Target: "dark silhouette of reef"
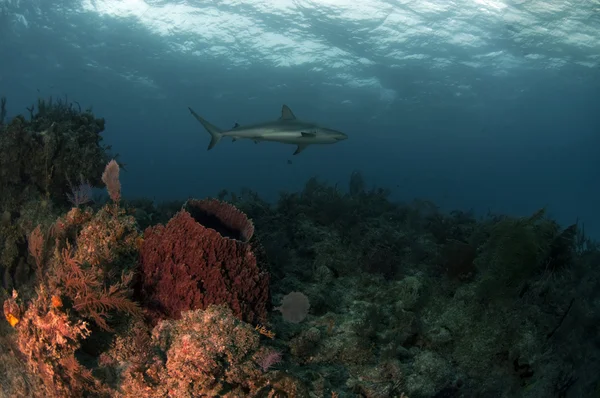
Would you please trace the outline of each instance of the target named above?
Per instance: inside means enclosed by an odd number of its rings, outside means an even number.
[[[101,133],[104,129],[104,120],[95,118],[90,109],[82,111],[77,103],[70,103],[65,100],[39,99],[37,105],[29,108],[28,118],[19,114],[10,120],[6,119],[6,99],[2,98],[0,105],[0,208],[1,212],[0,235],[4,238],[0,244],[0,266],[2,285],[7,290],[26,281],[32,275],[26,261],[27,252],[26,237],[35,225],[23,225],[33,220],[49,222],[69,208],[69,196],[83,181],[97,187],[101,183],[100,178],[106,164],[110,158],[110,146],[103,146]]]
[[[563,227],[549,217],[544,209],[523,217],[494,214],[478,217],[467,211],[444,212],[426,200],[395,204],[385,189],[368,188],[360,173],[354,172],[345,188],[310,179],[299,193],[282,193],[276,203],[269,203],[252,191],[220,192],[216,198],[154,204],[150,200],[121,198],[118,165],[100,141],[103,121],[65,101],[40,101],[35,112],[6,121],[5,100],[0,105],[0,266],[2,281],[0,296],[6,321],[0,322],[0,397],[479,397],[595,397],[600,389],[600,252],[597,243],[586,237],[582,223]],[[92,202],[72,193],[84,181],[95,187],[106,187],[110,197]]]

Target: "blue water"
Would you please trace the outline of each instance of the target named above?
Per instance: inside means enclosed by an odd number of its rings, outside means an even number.
[[[445,209],[457,208],[525,214],[545,205],[562,224],[584,220],[587,233],[600,237],[600,8],[598,1],[531,0],[527,1],[490,0],[372,1],[333,0],[196,1],[88,0],[84,1],[0,0],[0,94],[7,95],[9,116],[21,113],[40,96],[69,97],[108,120],[104,137],[129,170],[121,176],[125,197],[147,196],[159,200],[214,195],[221,189],[251,188],[271,200],[282,190],[299,190],[310,176],[345,185],[352,171],[361,170],[369,183],[390,188],[395,199],[409,200],[416,197],[432,200]],[[285,102],[300,119],[312,120],[349,134],[349,139],[334,145],[311,147],[293,157],[294,147],[286,144],[223,141],[208,153],[209,136],[187,110],[188,106],[221,128],[277,118]]]

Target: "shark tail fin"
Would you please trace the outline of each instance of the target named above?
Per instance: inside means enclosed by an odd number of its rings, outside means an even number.
[[[211,136],[211,140],[207,149],[208,150],[212,149],[220,140],[222,137],[222,130],[212,124],[200,116],[189,107],[188,108],[191,113],[203,126]]]

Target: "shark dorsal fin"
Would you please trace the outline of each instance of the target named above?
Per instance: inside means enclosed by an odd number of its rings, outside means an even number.
[[[291,110],[288,106],[284,104],[282,107],[281,115],[280,119],[283,120],[295,120],[296,118],[292,111]]]

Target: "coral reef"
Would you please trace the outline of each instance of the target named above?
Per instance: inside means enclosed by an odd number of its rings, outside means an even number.
[[[92,321],[103,330],[111,331],[108,321],[110,311],[115,310],[141,316],[141,310],[130,299],[130,286],[134,276],[133,271],[138,248],[142,239],[132,217],[125,215],[125,211],[113,205],[106,205],[94,214],[90,209],[82,210],[74,208],[54,224],[52,233],[56,236],[54,255],[49,264],[49,269],[42,271],[52,294],[67,300],[80,315]]]
[[[583,229],[573,225],[563,229],[542,210],[528,217],[511,217],[491,214],[481,220],[459,210],[446,215],[425,200],[406,204],[388,202],[385,190],[366,190],[360,174],[353,174],[347,191],[311,179],[301,193],[284,194],[274,206],[247,189],[239,194],[221,193],[220,198],[229,200],[253,219],[271,260],[273,301],[277,302],[291,291],[302,291],[310,298],[311,310],[307,320],[297,326],[280,317],[271,318],[279,340],[286,342],[291,372],[310,382],[311,391],[321,397],[332,391],[341,396],[392,397],[404,394],[411,397],[506,396],[565,396],[572,393],[590,397],[600,386],[591,373],[600,368],[600,355],[594,347],[598,340],[590,326],[599,322],[593,301],[600,287],[598,246],[583,235]],[[378,376],[374,369],[396,369]]]
[[[80,396],[87,392],[101,393],[103,387],[92,375],[91,371],[87,369],[76,359],[75,354],[81,347],[81,342],[87,338],[91,333],[85,321],[72,319],[62,308],[61,301],[48,293],[43,286],[39,288],[36,298],[28,304],[27,309],[18,315],[19,321],[14,325],[17,332],[16,341],[19,352],[23,357],[27,364],[28,369],[39,377],[43,382],[43,390],[36,393],[48,396]],[[8,299],[9,306],[16,307],[15,299]]]
[[[140,236],[134,221],[116,206],[107,205],[95,213],[89,209],[74,208],[54,223],[46,239],[39,226],[30,233],[29,250],[35,261],[38,286],[32,299],[26,303],[19,303],[16,293],[4,303],[5,315],[16,331],[16,345],[27,367],[41,378],[47,396],[78,396],[88,393],[110,396],[110,391],[101,380],[94,376],[91,369],[83,365],[97,355],[102,346],[110,342],[110,332],[115,332],[113,325],[118,322],[127,322],[128,318],[141,318],[142,313],[138,305],[130,299],[131,294],[130,285],[133,275],[131,268],[135,263]]]
[[[46,228],[39,224],[29,232],[27,244],[29,255],[35,268],[35,290],[21,289],[22,296],[14,290],[12,296],[4,301],[4,315],[16,332],[7,338],[16,348],[23,368],[27,369],[39,381],[28,383],[39,387],[33,389],[27,385],[15,386],[16,392],[28,391],[28,396],[81,396],[89,394],[96,396],[109,396],[113,393],[103,380],[94,375],[94,359],[110,342],[116,330],[112,327],[117,323],[124,324],[142,317],[142,312],[137,303],[131,300],[131,283],[141,237],[134,219],[116,205],[105,205],[97,211],[75,207]]]
[[[79,194],[71,207],[64,191],[77,176],[70,174],[61,183],[53,171],[47,190],[40,162],[25,179],[11,175],[0,207],[0,261],[3,268],[3,311],[6,322],[0,322],[0,397],[363,397],[367,398],[484,397],[562,397],[599,395],[600,249],[579,223],[563,227],[549,217],[544,208],[525,218],[491,214],[479,219],[465,211],[443,212],[430,202],[394,203],[384,189],[368,189],[360,173],[353,172],[346,190],[311,179],[300,193],[282,193],[277,203],[269,203],[251,191],[219,193],[219,198],[157,204],[147,199],[128,200],[122,197],[118,162],[108,160],[98,142],[91,144],[94,119],[62,103],[48,107],[44,101],[30,123],[20,116],[2,125],[0,150],[20,145],[13,139],[27,136],[18,151],[43,155],[45,140],[72,139],[80,131],[93,154],[90,165],[100,160],[105,171],[88,168],[81,181],[106,184],[110,202],[92,204]],[[59,144],[52,158],[57,165],[74,154],[64,154]]]
[[[153,330],[148,352],[152,352],[141,367],[130,368],[124,372],[121,394],[125,397],[195,397],[207,396],[216,397],[273,396],[308,397],[308,392],[301,382],[286,373],[271,369],[272,363],[264,367],[264,357],[270,353],[261,347],[259,335],[252,326],[237,319],[227,306],[210,306],[205,310],[183,311],[179,320],[162,320]]]
[[[82,111],[65,101],[55,101],[51,99],[38,101],[37,112],[31,111],[30,120],[26,120],[23,116],[17,116],[1,127],[0,138],[0,184],[3,188],[3,194],[0,203],[0,208],[7,210],[15,210],[17,206],[33,196],[52,200],[61,204],[66,204],[66,195],[70,189],[70,181],[78,182],[82,176],[94,186],[99,184],[102,171],[109,158],[107,150],[111,148],[101,145],[102,138],[101,133],[104,129],[104,120],[95,118],[91,111]]]
[[[7,101],[3,97],[0,103],[0,186],[2,190],[0,197],[0,274],[1,280],[0,299],[6,298],[13,287],[22,287],[29,281],[32,274],[32,267],[27,261],[27,236],[37,224],[50,225],[69,205],[69,196],[79,183],[85,181],[95,187],[99,184],[102,171],[110,156],[108,146],[103,146],[101,133],[104,129],[104,120],[96,118],[90,110],[81,111],[78,105],[65,100],[39,99],[36,112],[34,105],[30,109],[29,120],[21,114],[7,121]]]
[[[187,201],[185,209],[176,214],[165,226],[159,225],[146,229],[140,252],[140,291],[148,308],[152,311],[155,319],[168,318],[177,320],[182,310],[204,309],[213,304],[228,304],[236,316],[249,322],[257,322],[266,320],[269,297],[269,275],[256,260],[252,246],[248,242],[252,237],[254,227],[248,218],[231,205],[214,200]]]

